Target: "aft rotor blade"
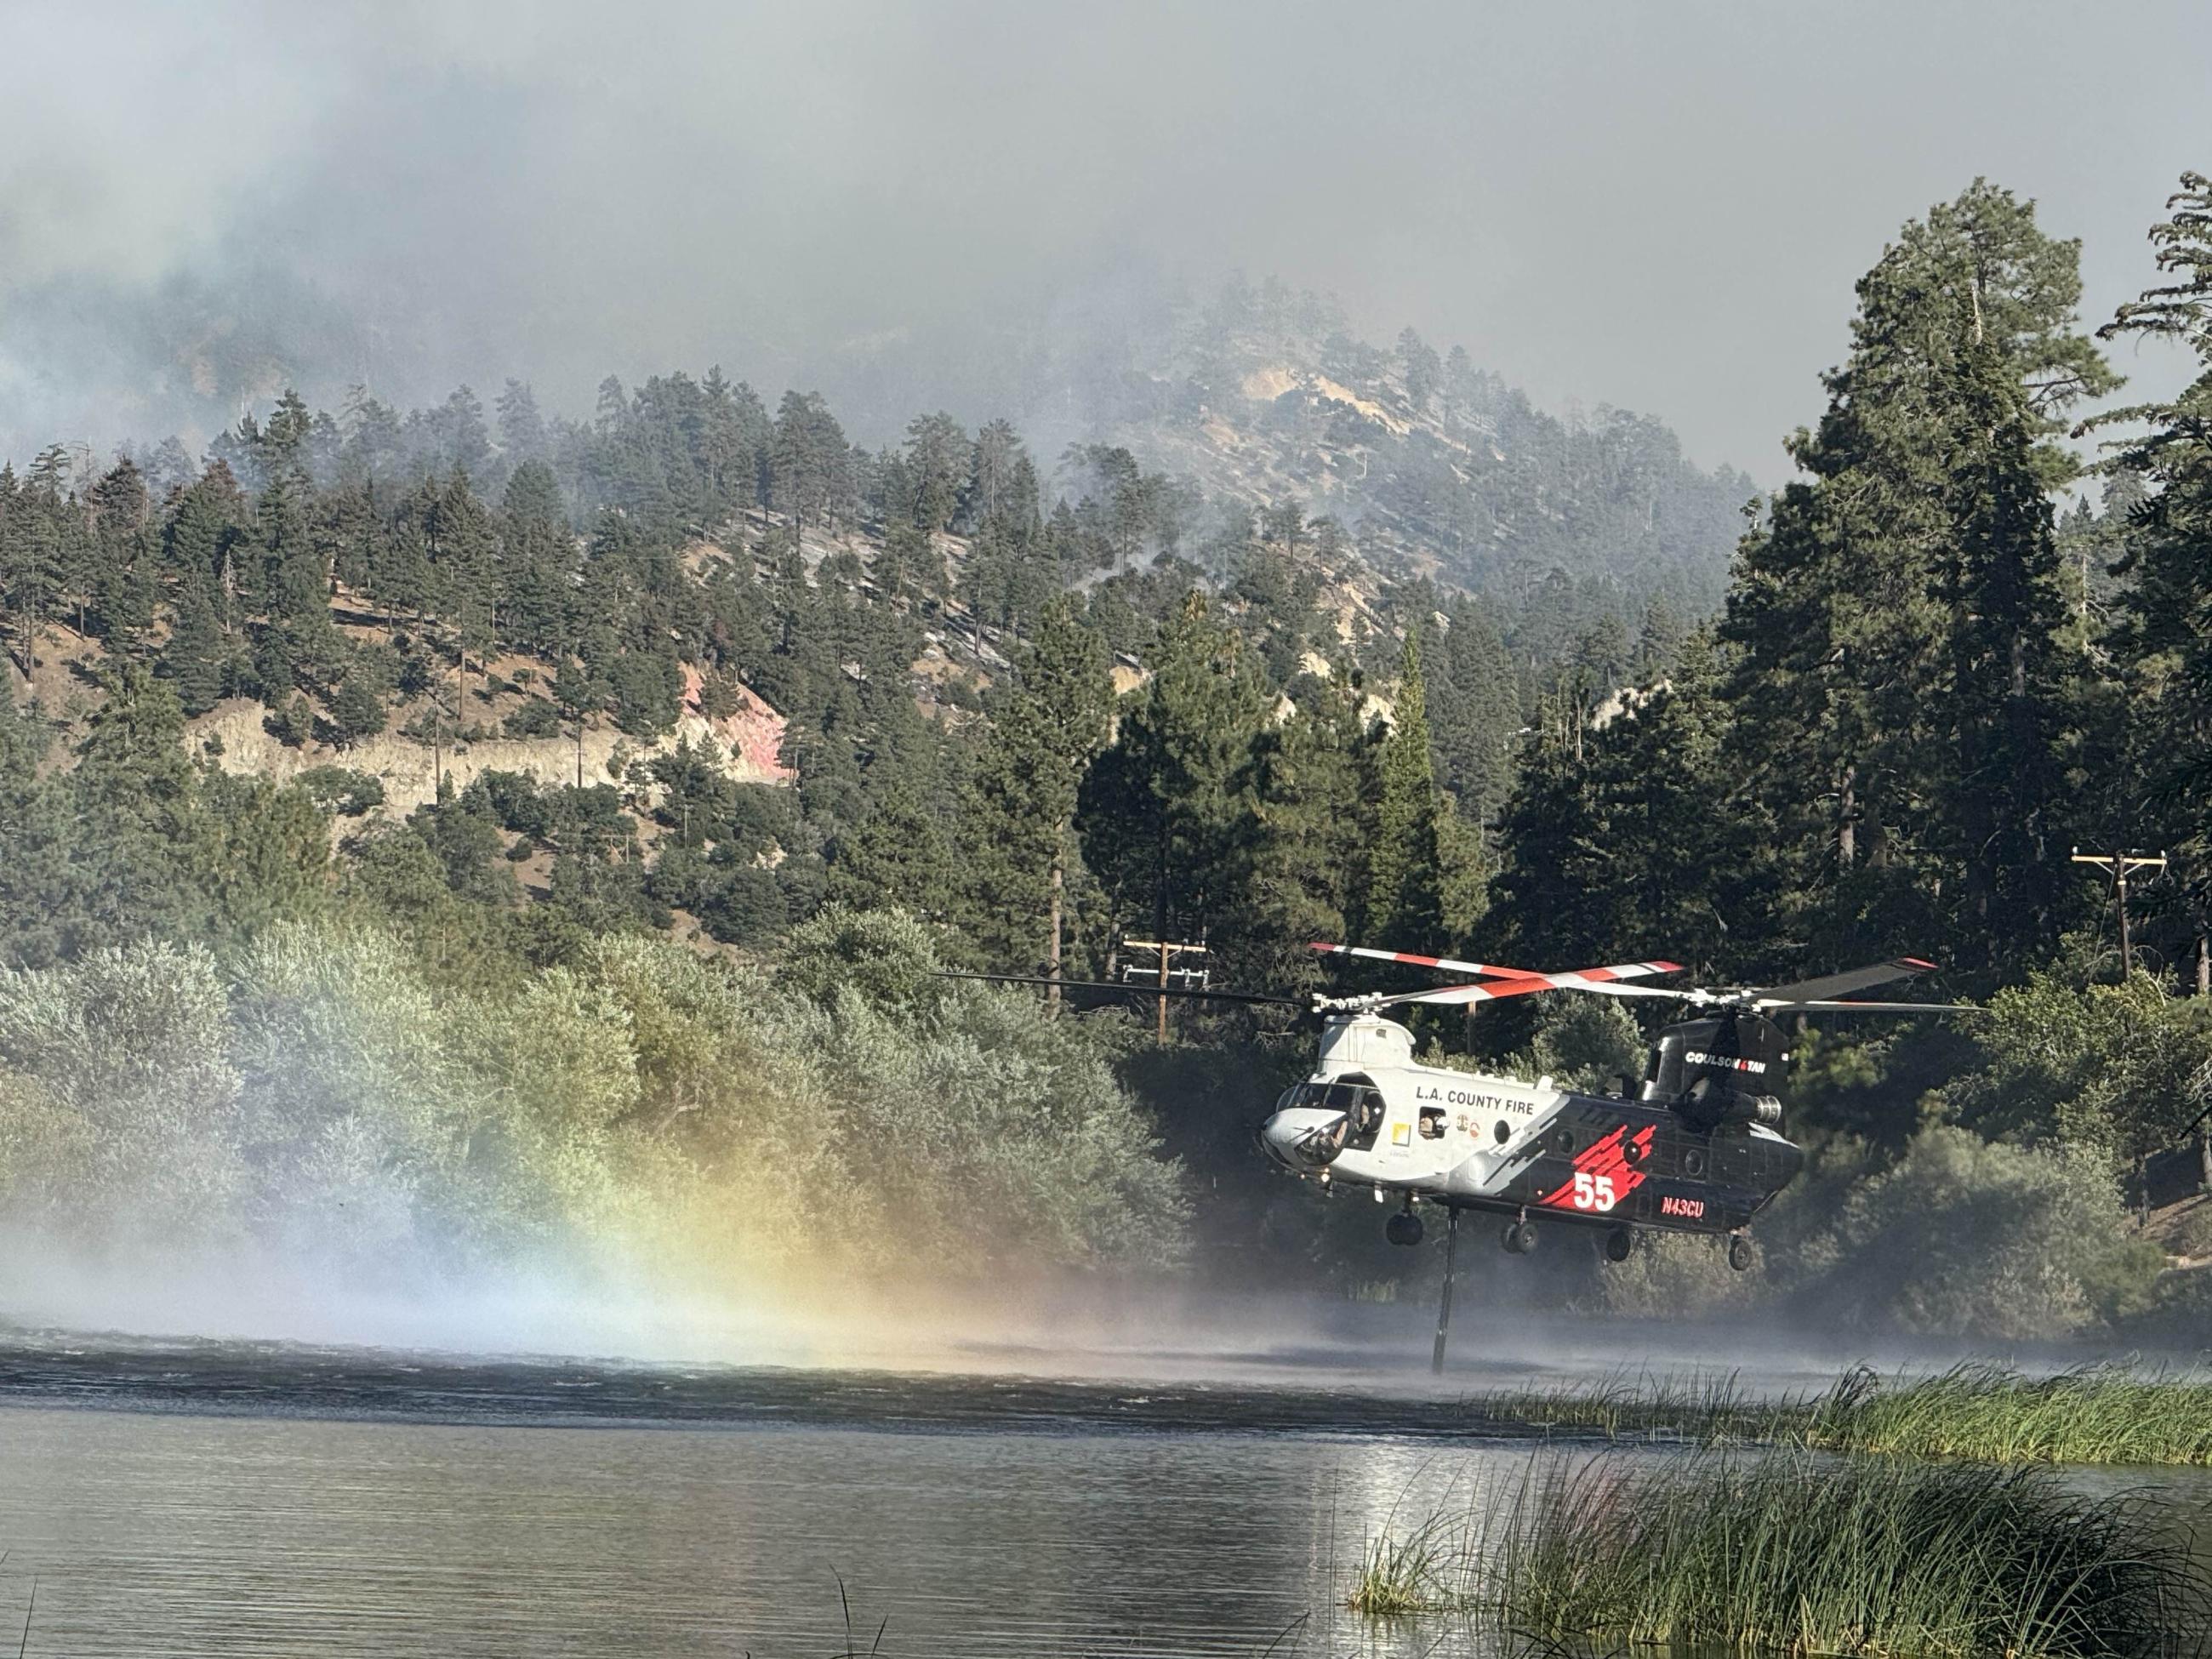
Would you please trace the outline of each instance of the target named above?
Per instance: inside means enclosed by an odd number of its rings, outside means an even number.
[[[1319,953],[1353,957],[1515,981],[1525,980],[1543,981],[1547,987],[1555,986],[1562,978],[1575,977],[1516,968],[1333,943],[1316,942],[1309,947]],[[1621,979],[1662,975],[1681,971],[1680,964],[1662,961],[1578,970],[1580,977]],[[1501,988],[1498,994],[1510,994]]]
[[[1140,982],[1074,980],[1039,975],[938,970],[935,976],[999,983],[1056,986],[1065,989],[1095,989],[1152,996],[1162,995],[1231,1002],[1307,1008],[1310,1003],[1304,1000],[1275,995],[1174,986],[1164,987]]]
[[[1764,996],[1753,999],[1751,1005],[1763,1012],[1792,1012],[1811,1010],[1877,1012],[1896,1013],[1988,1013],[1991,1010],[1978,1005],[1872,1001],[1852,1000],[1778,1000]]]
[[[1935,970],[1936,964],[1916,958],[1902,957],[1883,963],[1779,986],[1756,988],[1754,994],[1761,998],[1782,999],[1792,1002],[1844,997],[1849,994]]]

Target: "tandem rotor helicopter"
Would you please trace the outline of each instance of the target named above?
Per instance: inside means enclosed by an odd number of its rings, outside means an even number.
[[[1788,1040],[1771,1016],[1821,1011],[1923,1015],[1984,1012],[1972,1005],[1855,1000],[1850,994],[1934,970],[1934,963],[1907,957],[1780,986],[1711,988],[1650,983],[1686,970],[1662,960],[1550,973],[1334,943],[1315,943],[1316,952],[1466,975],[1470,981],[1404,993],[1286,997],[1164,983],[1143,994],[1298,1007],[1323,1019],[1316,1068],[1283,1094],[1256,1132],[1260,1147],[1278,1167],[1328,1188],[1367,1188],[1379,1203],[1399,1200],[1385,1227],[1392,1244],[1418,1245],[1425,1231],[1417,1205],[1442,1206],[1447,1224],[1446,1267],[1433,1364],[1441,1370],[1449,1322],[1456,1227],[1462,1211],[1505,1217],[1500,1241],[1510,1254],[1534,1250],[1541,1222],[1602,1231],[1606,1258],[1625,1262],[1639,1230],[1727,1237],[1729,1265],[1741,1272],[1753,1263],[1747,1224],[1803,1168],[1804,1152],[1784,1135],[1779,1094],[1790,1056]],[[1462,1006],[1556,990],[1675,1000],[1692,1012],[1652,1038],[1643,1077],[1604,1095],[1414,1063],[1413,1034],[1383,1011],[1407,1006]],[[1130,992],[1128,982],[1054,980],[1042,975],[962,975],[1005,981]]]

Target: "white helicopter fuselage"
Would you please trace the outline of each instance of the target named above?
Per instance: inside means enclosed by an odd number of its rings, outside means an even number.
[[[1508,1078],[1414,1063],[1412,1035],[1404,1026],[1372,1014],[1331,1021],[1322,1037],[1318,1066],[1308,1081],[1287,1092],[1261,1132],[1263,1146],[1283,1166],[1328,1182],[1474,1197],[1501,1188],[1569,1097],[1546,1079],[1532,1084]],[[1316,1131],[1325,1133],[1340,1121],[1347,1131],[1334,1157],[1321,1164],[1301,1151]]]
[[[1802,1152],[1765,1122],[1702,1129],[1687,1124],[1666,1099],[1638,1097],[1632,1084],[1617,1095],[1593,1095],[1504,1077],[1415,1064],[1408,1030],[1369,1012],[1330,1019],[1315,1073],[1284,1094],[1258,1135],[1267,1157],[1283,1168],[1333,1188],[1350,1184],[1417,1201],[1499,1212],[1524,1219],[1539,1213],[1594,1224],[1713,1233],[1739,1228],[1798,1171]]]

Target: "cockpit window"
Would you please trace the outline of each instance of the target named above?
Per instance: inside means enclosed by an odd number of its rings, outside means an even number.
[[[1382,1093],[1364,1076],[1351,1075],[1328,1085],[1330,1105],[1346,1113],[1349,1129],[1346,1144],[1348,1150],[1365,1151],[1372,1148],[1387,1112]]]
[[[1371,1149],[1388,1111],[1382,1092],[1367,1078],[1354,1074],[1328,1082],[1307,1082],[1285,1091],[1277,1103],[1279,1110],[1300,1106],[1342,1112],[1347,1121],[1346,1148],[1358,1152]]]

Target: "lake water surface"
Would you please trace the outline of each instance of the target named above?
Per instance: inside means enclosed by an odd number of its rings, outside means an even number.
[[[34,1655],[830,1655],[879,1645],[884,1656],[1469,1654],[1483,1644],[1451,1621],[1376,1627],[1338,1606],[1364,1538],[1454,1489],[1475,1504],[1521,1476],[1529,1443],[1473,1436],[1453,1397],[1346,1389],[1101,1384],[998,1378],[450,1361],[368,1352],[196,1345],[116,1352],[47,1343],[0,1353],[0,1648]]]

